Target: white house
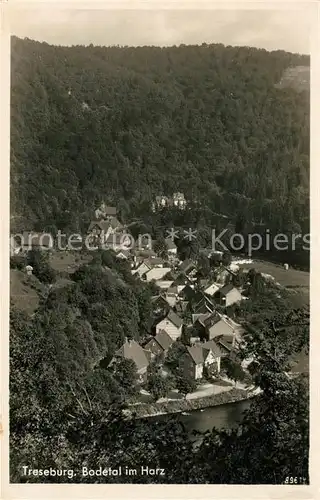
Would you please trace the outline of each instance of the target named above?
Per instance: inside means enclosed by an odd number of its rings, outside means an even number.
[[[187,203],[183,193],[178,192],[173,194],[173,205],[178,208],[183,210],[184,209],[185,209]]]
[[[174,311],[170,310],[167,316],[156,325],[156,333],[157,333],[161,330],[163,330],[167,332],[170,337],[174,340],[176,340],[181,336],[182,330],[183,321],[182,320]]]
[[[242,300],[242,296],[240,292],[236,287],[231,284],[228,284],[218,290],[215,295],[215,298],[219,304],[224,306],[227,307],[239,302]]]
[[[144,275],[145,278],[147,282],[149,282],[153,280],[158,281],[158,280],[162,280],[163,277],[170,272],[171,268],[159,267],[154,267],[156,268],[149,269]]]
[[[176,255],[177,253],[177,247],[174,242],[171,238],[167,238],[165,241],[167,249],[169,255]]]
[[[218,345],[213,341],[211,341],[204,344],[196,344],[192,346],[188,346],[185,354],[183,359],[184,371],[195,380],[200,379],[204,376],[204,371],[205,369],[209,372],[217,374],[220,372],[221,357],[222,353]]]
[[[151,268],[152,267],[145,262],[143,262],[135,269],[134,269],[131,271],[133,275],[137,275],[141,278],[146,272],[148,272]]]

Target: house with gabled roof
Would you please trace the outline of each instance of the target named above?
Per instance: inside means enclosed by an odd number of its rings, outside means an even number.
[[[88,233],[96,236],[97,235],[99,236],[102,232],[105,234],[113,232],[118,229],[122,229],[123,227],[122,225],[116,217],[112,217],[106,220],[92,221],[89,226],[88,231]]]
[[[136,268],[132,269],[131,273],[134,275],[138,275],[141,279],[143,275],[152,268],[150,265],[149,265],[144,261],[142,261]]]
[[[196,344],[192,346],[187,346],[185,354],[182,355],[182,366],[186,375],[196,380],[201,378],[205,375],[205,371],[212,374],[217,374],[220,372],[221,354],[219,346],[212,340],[211,343],[201,344]]]
[[[101,220],[99,221],[92,221],[89,226],[88,230],[88,234],[90,234],[92,236],[100,236],[100,235],[102,232],[107,233],[110,227],[110,225],[108,221],[106,220]]]
[[[187,284],[179,293],[179,297],[183,300],[188,300],[186,301],[195,303],[199,302],[202,299],[203,295],[202,293],[194,289],[193,285],[191,285]]]
[[[145,377],[147,370],[151,357],[150,352],[142,348],[135,340],[131,339],[125,339],[124,343],[115,353],[111,361],[108,366],[112,366],[116,361],[118,359],[124,358],[125,359],[131,360],[136,364],[137,372],[141,380]]]
[[[198,318],[196,323],[197,331],[200,337],[209,340],[215,339],[216,337],[225,336],[234,337],[236,336],[235,329],[230,322],[226,321],[226,317],[215,311],[214,313],[206,317],[202,318]]]
[[[232,283],[228,283],[230,284],[224,286],[217,291],[214,296],[215,301],[220,305],[224,306],[225,307],[231,306],[233,304],[238,303],[242,300],[242,296],[239,290]]]
[[[165,354],[168,350],[174,341],[173,340],[167,332],[163,330],[159,330],[157,334],[153,337],[145,344],[144,349],[150,351],[151,353],[151,357],[154,357],[161,354]]]
[[[165,241],[166,246],[168,254],[171,255],[176,255],[177,253],[177,247],[172,238],[166,238]]]
[[[194,308],[193,306],[194,311],[196,311],[204,304],[208,306],[212,311],[215,310],[216,306],[215,301],[211,298],[200,292],[200,297],[199,301],[194,303]]]
[[[214,339],[221,351],[223,357],[229,356],[236,355],[236,339],[234,335],[222,335]]]
[[[192,285],[192,282],[184,273],[180,272],[174,279],[173,284],[175,287],[176,285],[178,289],[178,293],[179,293],[184,289],[186,285]]]
[[[169,304],[164,295],[160,294],[151,298],[153,312],[154,316],[159,318],[159,317],[163,318],[164,317],[169,313],[170,309],[170,308]]]
[[[205,335],[205,322],[212,314],[213,313],[208,311],[208,312],[203,313],[195,314],[192,315],[192,322],[195,330],[199,336],[203,338]]]
[[[114,230],[118,230],[116,231],[122,230],[124,226],[123,225],[117,218],[118,217],[113,216],[108,219],[108,220],[113,231]]]
[[[170,308],[169,312],[166,317],[159,322],[156,326],[156,333],[157,333],[161,330],[165,330],[173,340],[177,340],[181,335],[183,322],[181,318],[171,309]]]
[[[179,270],[187,276],[194,271],[196,271],[196,264],[190,259],[185,259],[179,266]]]
[[[185,313],[188,308],[189,304],[188,301],[184,301],[180,300],[181,301],[177,301],[173,309],[177,314],[181,316],[181,315]]]
[[[145,272],[141,277],[143,279],[147,281],[148,282],[162,280],[170,270],[170,268],[160,267],[152,267],[152,268]]]
[[[202,294],[200,301],[192,307],[192,322],[195,323],[197,319],[203,316],[204,315],[210,315],[214,312],[215,308],[215,304],[211,302],[211,300],[205,296],[203,295]]]
[[[212,339],[201,344],[201,345],[204,349],[211,350],[216,357],[222,357],[223,353],[222,353],[221,349],[217,343],[216,340]]]
[[[174,307],[177,301],[177,299],[175,295],[172,295],[167,293],[166,296],[166,300],[171,308],[175,308]]]

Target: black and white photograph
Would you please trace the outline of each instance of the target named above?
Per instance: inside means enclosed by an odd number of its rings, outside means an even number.
[[[110,8],[102,4],[12,3],[10,13],[10,233],[9,423],[9,484],[152,485],[278,485],[296,487],[310,485],[309,455],[310,106],[310,48],[312,17],[318,13],[313,2],[252,3],[244,9],[223,5],[152,8],[147,1],[139,8]]]

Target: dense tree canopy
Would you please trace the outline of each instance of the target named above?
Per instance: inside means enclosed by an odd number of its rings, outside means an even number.
[[[225,47],[219,44],[162,48],[152,47],[60,47],[12,37],[12,176],[12,210],[14,227],[43,228],[76,229],[87,223],[101,200],[116,204],[123,219],[144,216],[150,211],[150,202],[156,195],[182,191],[190,203],[198,203],[206,214],[223,213],[231,215],[243,227],[248,220],[263,221],[274,230],[287,229],[298,226],[305,230],[308,225],[309,167],[309,94],[289,88],[280,89],[275,86],[288,66],[309,65],[309,57],[279,51],[269,52],[265,50],[246,47]]]

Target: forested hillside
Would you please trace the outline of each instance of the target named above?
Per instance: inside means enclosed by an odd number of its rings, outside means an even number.
[[[83,221],[89,220],[95,207],[103,200],[117,205],[124,220],[147,213],[152,198],[156,195],[182,191],[188,200],[196,201],[209,212],[220,212],[234,217],[240,213],[247,219],[262,220],[274,230],[283,229],[295,222],[304,229],[308,228],[309,192],[309,92],[275,88],[286,68],[293,66],[309,65],[309,58],[280,51],[272,52],[246,47],[225,47],[221,44],[164,48],[150,47],[60,47],[12,37],[12,130],[11,185],[12,220],[15,229],[46,229],[53,227],[65,230],[77,230]]]

